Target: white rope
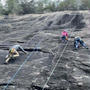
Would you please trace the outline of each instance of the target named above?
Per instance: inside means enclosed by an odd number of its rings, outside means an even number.
[[[42,89],[43,90],[45,89],[45,87],[49,81],[52,75],[58,64],[60,60],[63,55],[64,51],[65,51],[69,41],[68,41],[65,46],[61,54],[54,67],[52,70],[50,75],[47,79]],[[75,17],[76,15],[70,20],[72,21]],[[73,31],[73,30],[72,29],[72,31]],[[71,40],[71,37],[70,38]],[[56,57],[56,56],[55,55],[55,57]],[[54,60],[54,59],[53,58],[53,60]]]
[[[68,44],[68,42],[67,42],[61,54],[54,67],[52,71],[45,84],[44,85],[42,90],[44,90],[44,89],[51,77],[58,64],[61,58],[62,57],[65,50]]]

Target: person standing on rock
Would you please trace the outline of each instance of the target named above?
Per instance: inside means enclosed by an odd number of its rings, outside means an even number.
[[[6,55],[5,59],[6,58],[5,64],[6,63],[8,63],[11,58],[14,58],[19,56],[18,50],[19,51],[21,51],[25,53],[26,54],[28,53],[22,48],[23,47],[19,45],[15,45],[11,47],[10,46],[9,53],[10,54]]]
[[[79,48],[79,44],[80,45],[86,48],[87,49],[89,49],[82,39],[78,36],[76,38],[75,36],[74,42],[74,46],[76,50]]]
[[[62,33],[62,38],[61,36],[62,42],[64,42],[68,41],[68,33],[64,30]]]

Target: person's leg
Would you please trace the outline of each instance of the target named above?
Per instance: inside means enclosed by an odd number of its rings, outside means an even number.
[[[61,38],[63,42],[63,35]]]
[[[8,56],[7,54],[5,58],[8,58],[9,54]]]
[[[87,49],[88,49],[87,45],[83,42],[85,41],[80,41],[80,44]]]
[[[11,58],[7,58],[5,62],[8,63],[10,59]]]
[[[75,41],[74,45],[76,50],[77,49],[79,48],[79,42],[77,41]]]
[[[62,36],[62,42],[65,42],[65,36]]]
[[[7,64],[12,57],[12,55],[10,54],[6,57],[6,61],[5,61]]]
[[[64,42],[66,42],[66,36],[64,36]]]
[[[67,43],[68,39],[67,35],[66,37],[65,35],[65,43]]]

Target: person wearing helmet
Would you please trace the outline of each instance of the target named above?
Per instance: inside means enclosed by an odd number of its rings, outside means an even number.
[[[76,37],[75,37],[74,41],[74,45],[75,49],[78,49],[79,48],[79,44],[80,45],[86,48],[87,49],[89,48],[87,46],[82,39],[78,36]]]
[[[62,33],[62,37],[61,38],[63,42],[64,40],[64,42],[68,40],[68,33],[64,30]]]
[[[21,51],[25,53],[26,54],[28,53],[19,45],[16,45],[12,46],[9,50],[9,55],[6,56],[6,61],[4,62],[8,63],[11,58],[18,57],[19,55],[18,51]]]

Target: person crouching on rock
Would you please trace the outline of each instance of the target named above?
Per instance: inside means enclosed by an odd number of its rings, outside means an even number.
[[[74,38],[74,46],[76,50],[79,48],[79,44],[80,45],[86,48],[87,49],[89,49],[82,39],[78,36]]]
[[[61,36],[62,42],[64,42],[68,41],[68,33],[64,30],[62,33],[62,38]]]
[[[10,59],[20,56],[19,55],[18,51],[21,51],[25,53],[26,54],[28,53],[22,48],[23,47],[19,45],[15,45],[13,46],[9,49],[9,53],[10,54],[6,55],[6,59],[5,63],[8,63]]]

